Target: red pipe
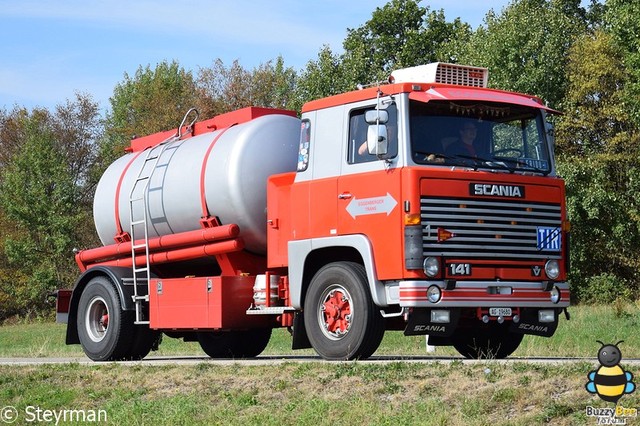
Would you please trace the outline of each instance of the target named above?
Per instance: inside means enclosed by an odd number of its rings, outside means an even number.
[[[157,264],[184,261],[202,258],[202,257],[219,255],[242,250],[245,247],[241,240],[233,239],[234,240],[223,241],[205,245],[183,248],[150,254],[150,264]],[[99,263],[100,266],[109,266],[132,267],[132,260],[130,256],[123,258]],[[144,255],[137,255],[135,259],[136,261],[136,266],[144,266],[146,262]],[[90,265],[94,267],[99,265]]]
[[[158,237],[149,240],[149,251],[170,250],[180,247],[199,245],[203,243],[234,238],[239,235],[239,227],[235,224],[230,224],[211,228],[201,229]],[[87,264],[110,260],[114,258],[131,257],[131,248],[132,244],[131,241],[82,251],[76,255],[76,261],[85,268]],[[135,244],[143,244],[143,240],[137,240]],[[142,248],[137,252],[143,252]]]

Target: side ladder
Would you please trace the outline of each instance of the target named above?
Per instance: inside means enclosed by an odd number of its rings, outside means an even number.
[[[141,295],[138,290],[138,284],[149,285],[151,278],[149,241],[149,227],[148,206],[150,181],[161,157],[165,150],[172,142],[180,140],[183,136],[182,129],[190,113],[195,112],[195,118],[187,128],[187,132],[192,132],[193,126],[198,117],[198,112],[193,107],[185,115],[175,135],[168,138],[157,145],[148,149],[144,161],[132,186],[129,195],[129,209],[132,267],[133,275],[132,279],[134,292],[133,299],[135,306],[135,324],[149,324],[149,320],[143,318],[143,302],[149,302],[149,288],[146,295]],[[140,249],[144,249],[144,262],[142,266],[137,267],[136,256]],[[138,237],[139,231],[143,232],[142,238]]]
[[[154,171],[162,154],[166,148],[175,138],[174,136],[149,149],[131,189],[129,196],[129,213],[133,280],[134,298],[136,315],[135,324],[148,324],[149,322],[143,320],[142,302],[150,300],[148,295],[140,295],[138,289],[138,283],[148,285],[151,277],[150,268],[149,235],[149,223],[147,209],[148,202],[149,184]],[[137,267],[136,256],[140,249],[144,249],[144,265]]]

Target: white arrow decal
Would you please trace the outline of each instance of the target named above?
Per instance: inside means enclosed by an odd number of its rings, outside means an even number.
[[[346,207],[347,211],[355,220],[357,216],[366,215],[385,213],[388,215],[392,212],[397,204],[397,202],[388,192],[386,196],[382,196],[369,198],[359,199],[353,198]]]

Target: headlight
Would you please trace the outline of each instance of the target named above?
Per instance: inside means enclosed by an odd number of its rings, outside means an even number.
[[[428,277],[434,277],[438,275],[440,271],[440,263],[438,259],[434,257],[428,257],[424,260],[423,264],[423,268],[425,273]]]
[[[553,280],[557,279],[560,273],[559,265],[557,261],[558,260],[549,260],[545,265],[545,272],[548,278],[549,278]]]
[[[430,303],[436,303],[440,301],[441,297],[441,291],[439,287],[435,285],[433,285],[428,288],[427,293],[427,297]]]
[[[561,294],[559,290],[555,285],[550,292],[550,298],[551,302],[555,304],[559,302],[561,297]]]

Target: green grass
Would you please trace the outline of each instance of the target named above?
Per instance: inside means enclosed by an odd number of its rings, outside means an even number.
[[[23,420],[28,406],[49,410],[105,410],[109,424],[154,425],[192,424],[299,425],[337,424],[384,425],[524,425],[548,423],[561,425],[596,424],[596,419],[586,418],[586,406],[605,407],[610,405],[587,393],[583,385],[592,366],[584,362],[563,366],[484,363],[480,364],[446,363],[417,364],[397,362],[383,365],[358,362],[338,363],[304,363],[289,362],[276,366],[223,366],[207,363],[188,366],[126,366],[117,364],[34,366],[22,367],[0,366],[0,407],[14,406]],[[625,407],[640,407],[640,393],[623,396],[620,402]]]
[[[556,333],[551,339],[527,335],[513,357],[595,357],[599,348],[598,339],[608,344],[624,340],[620,347],[624,358],[640,358],[640,335],[637,331],[640,324],[640,304],[628,304],[624,306],[580,306],[570,307],[571,321],[566,321],[563,315]],[[0,357],[64,357],[83,356],[82,350],[79,345],[64,345],[66,325],[42,322],[0,326]],[[387,332],[376,355],[427,355],[424,336],[404,336],[402,332]],[[316,353],[312,350],[291,351],[291,335],[284,329],[276,329],[264,354],[269,355],[311,355]],[[183,355],[204,355],[197,343],[192,342],[188,343],[165,336],[159,350],[150,354],[160,356]],[[452,347],[438,347],[430,356],[454,356],[458,353]]]
[[[593,360],[561,365],[486,362],[473,364],[460,361],[440,362],[435,357],[434,362],[423,364],[396,362],[381,364],[362,362],[287,362],[271,366],[223,365],[205,362],[192,365],[124,365],[116,363],[100,363],[84,366],[75,363],[39,366],[0,366],[0,407],[14,406],[20,416],[15,424],[25,424],[28,407],[50,410],[104,410],[109,418],[107,424],[201,425],[216,424],[276,425],[291,424],[307,425],[330,424],[390,425],[523,425],[538,424],[571,425],[596,424],[598,419],[586,417],[586,407],[612,407],[584,390],[588,373],[599,365]],[[635,303],[624,306],[579,306],[570,308],[572,321],[562,319],[556,335],[549,339],[527,336],[514,356],[574,356],[595,358],[599,345],[595,340],[615,343],[622,340],[623,359],[640,357],[639,308]],[[0,326],[0,357],[82,357],[79,345],[64,346],[65,325],[42,322]],[[387,332],[377,355],[426,355],[424,337],[404,337],[401,332]],[[290,351],[291,338],[285,330],[275,330],[265,355],[314,354],[310,350]],[[197,344],[165,338],[157,355],[204,355]],[[628,408],[640,408],[640,392],[622,396],[620,404]],[[438,348],[433,357],[457,355],[452,348]],[[627,425],[638,420],[627,418]]]

